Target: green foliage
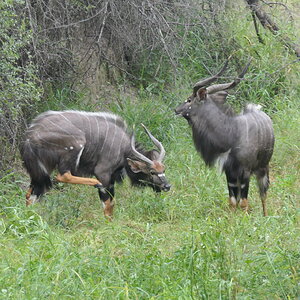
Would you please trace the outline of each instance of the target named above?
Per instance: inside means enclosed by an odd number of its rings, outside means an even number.
[[[16,153],[20,135],[25,127],[26,119],[30,113],[33,104],[36,104],[40,98],[41,91],[37,84],[36,69],[32,61],[28,47],[31,41],[31,36],[26,23],[26,19],[22,16],[25,5],[25,1],[2,1],[0,5],[0,17],[1,21],[0,32],[0,41],[1,46],[0,55],[0,123],[0,140],[1,146],[0,155],[2,158],[0,162],[0,174],[4,171],[13,160]]]

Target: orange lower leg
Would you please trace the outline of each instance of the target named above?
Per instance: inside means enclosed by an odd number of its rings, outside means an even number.
[[[105,217],[107,217],[111,222],[113,214],[113,210],[114,204],[113,199],[109,199],[105,201],[103,201],[104,207],[104,213]]]
[[[32,200],[31,202],[30,197],[32,193],[33,189],[30,187],[27,192],[26,195],[26,206],[30,206],[28,205],[32,204]]]
[[[241,199],[240,205],[241,209],[242,209],[246,212],[248,212],[249,209],[248,200],[247,198],[242,198],[244,199]]]
[[[264,216],[268,216],[266,206],[266,196],[262,196],[261,198],[263,209],[263,214]]]
[[[101,184],[98,180],[93,178],[89,178],[73,176],[70,172],[67,172],[61,175],[62,174],[57,174],[56,178],[59,182],[77,184],[82,184],[87,185],[94,186],[98,184],[101,185]]]

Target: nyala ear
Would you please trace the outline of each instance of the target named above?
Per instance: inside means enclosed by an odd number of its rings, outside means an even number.
[[[201,101],[201,100],[205,100],[207,96],[207,91],[205,87],[204,87],[202,88],[201,88],[198,90],[196,95],[198,100]]]
[[[129,158],[127,158],[128,164],[133,172],[136,173],[137,173],[141,172],[143,167],[143,163],[138,161],[132,160]]]

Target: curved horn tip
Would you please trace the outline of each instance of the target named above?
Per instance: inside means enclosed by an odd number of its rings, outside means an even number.
[[[153,162],[144,155],[143,154],[138,152],[135,147],[135,138],[134,134],[132,134],[131,141],[131,148],[135,157],[144,162],[150,165],[152,165]]]
[[[158,148],[160,152],[160,154],[158,160],[159,161],[161,162],[164,158],[165,154],[165,150],[161,142],[151,134],[151,133],[142,122],[141,124],[142,126],[145,130],[148,135],[152,141]]]
[[[152,134],[151,133],[146,126],[142,123],[141,124],[142,128],[143,127],[146,132],[150,137],[151,139]]]

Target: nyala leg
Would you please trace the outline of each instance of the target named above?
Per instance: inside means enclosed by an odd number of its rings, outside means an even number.
[[[229,194],[229,207],[233,210],[235,210],[237,206],[239,199],[239,186],[238,179],[230,174],[230,172],[226,172],[227,183]]]
[[[244,178],[242,179],[241,180],[241,195],[240,206],[245,212],[249,212],[248,195],[250,179],[248,178]]]
[[[29,188],[26,194],[26,206],[28,206],[35,203],[39,201],[40,197],[48,190],[51,188],[52,184],[50,179],[48,176],[44,176],[46,177],[43,177],[39,180],[32,180]]]
[[[110,221],[112,221],[113,216],[114,200],[114,185],[110,185],[107,189],[102,187],[98,189],[99,195],[101,200],[102,200],[104,212],[104,216]]]
[[[101,184],[98,180],[93,178],[89,178],[73,176],[70,171],[67,171],[62,174],[58,174],[56,177],[57,181],[64,183],[80,184],[93,186],[97,185],[101,185]]]
[[[268,166],[265,168],[263,168],[259,170],[256,174],[260,195],[261,200],[263,209],[263,215],[266,216],[268,215],[266,205],[266,201],[267,193],[269,186],[270,182],[269,181],[269,170]]]
[[[26,195],[26,206],[28,206],[32,204],[33,203],[31,197],[33,190],[33,189],[34,188],[30,187],[27,192]]]

